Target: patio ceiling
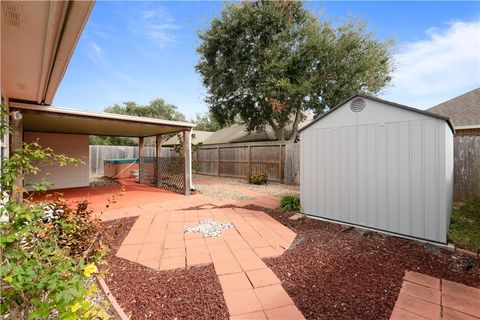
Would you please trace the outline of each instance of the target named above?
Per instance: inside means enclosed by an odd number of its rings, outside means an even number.
[[[79,110],[25,104],[12,102],[11,107],[12,111],[19,111],[22,113],[23,127],[23,131],[51,132],[56,133],[82,134],[130,137],[144,137],[189,130],[196,125],[191,123],[149,118],[105,113],[98,113]]]

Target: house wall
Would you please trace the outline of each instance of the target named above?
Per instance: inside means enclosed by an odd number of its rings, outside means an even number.
[[[81,160],[86,163],[78,166],[70,165],[62,167],[58,165],[48,165],[44,166],[40,164],[41,172],[36,175],[28,175],[25,179],[25,185],[28,191],[28,185],[34,183],[38,183],[44,178],[53,184],[52,189],[61,189],[65,188],[89,186],[89,170],[88,166],[89,160],[89,144],[88,135],[65,134],[55,133],[29,132],[24,132],[24,141],[28,143],[37,141],[43,147],[48,147],[52,149],[54,153],[61,154]]]
[[[446,243],[446,236],[451,208],[452,195],[453,153],[452,132],[445,121],[425,115],[373,101],[368,100],[364,111],[357,113],[350,111],[349,102],[301,132],[300,168],[301,202],[305,213],[320,217],[442,243]]]

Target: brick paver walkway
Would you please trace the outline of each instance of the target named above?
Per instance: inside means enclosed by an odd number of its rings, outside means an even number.
[[[480,319],[480,289],[466,286],[465,285],[429,276],[414,272],[406,272],[400,293],[390,319],[397,320],[403,319],[408,320],[443,319],[458,320],[464,319],[469,320]]]
[[[124,240],[117,253],[118,257],[133,261],[157,270],[167,270],[205,264],[213,263],[221,285],[225,300],[231,319],[303,319],[302,315],[281,285],[281,282],[261,259],[281,255],[290,245],[295,238],[296,234],[263,212],[236,208],[168,211],[154,205],[149,205],[148,209],[136,207],[130,213],[128,209],[123,209],[125,215],[138,215],[140,210],[144,210]],[[219,237],[204,238],[200,233],[184,233],[184,227],[196,225],[203,219],[232,222],[235,228],[225,229]]]

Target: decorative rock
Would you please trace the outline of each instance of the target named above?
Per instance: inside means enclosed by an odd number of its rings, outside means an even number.
[[[197,233],[197,232],[202,234],[204,238],[211,237],[219,237],[223,229],[233,228],[233,224],[228,222],[220,222],[212,220],[201,220],[199,224],[195,226],[187,227],[183,228],[185,233]]]
[[[289,216],[289,220],[293,220],[294,221],[304,218],[304,215],[299,213],[297,213],[295,214],[290,217]]]

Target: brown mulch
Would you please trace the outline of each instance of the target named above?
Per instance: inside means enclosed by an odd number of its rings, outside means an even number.
[[[104,223],[110,251],[107,257],[108,265],[108,272],[104,279],[118,302],[127,314],[131,314],[131,320],[140,319],[228,319],[228,312],[223,297],[218,278],[212,265],[165,271],[156,271],[138,264],[115,256],[117,250],[137,218],[126,218]]]
[[[283,286],[307,319],[388,319],[394,307],[406,269],[480,288],[480,259],[413,241],[371,232],[364,232],[337,224],[311,219],[303,219],[296,221],[288,220],[288,214],[251,205],[244,208],[263,211],[297,232],[297,237],[292,247],[279,257],[265,260],[267,264],[283,282]],[[464,270],[466,265],[470,265],[469,270]]]

